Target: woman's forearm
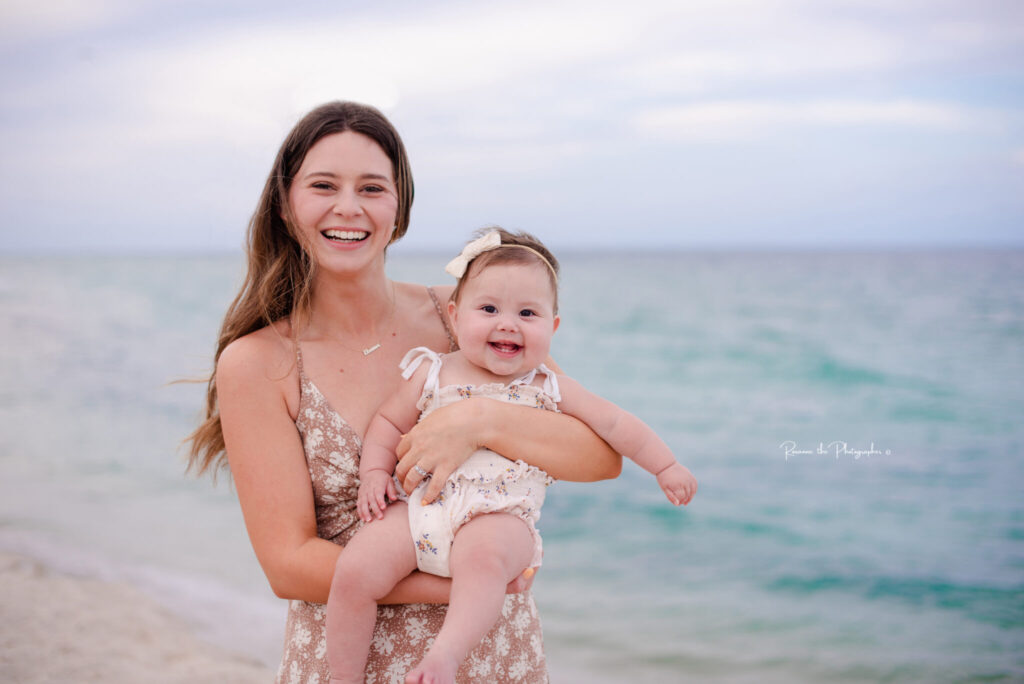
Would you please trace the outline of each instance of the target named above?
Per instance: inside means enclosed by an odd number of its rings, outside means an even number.
[[[451,580],[419,571],[415,571],[402,580],[384,597],[378,600],[378,604],[401,604],[414,603],[445,604],[449,603]]]
[[[523,461],[540,468],[556,479],[584,482],[615,478],[621,473],[622,458],[585,424],[571,416],[487,399],[478,399],[482,416],[479,424],[481,444],[509,459]]]
[[[318,603],[327,603],[336,560],[343,548],[326,540],[312,539],[302,547],[292,560],[292,573],[281,573],[282,581],[272,583],[276,595],[281,598]],[[419,603],[444,604],[449,602],[451,580],[417,571],[400,581],[379,603],[384,604]],[[312,572],[295,572],[302,567]]]
[[[263,568],[274,592],[279,598],[317,603],[326,603],[330,591],[336,563],[343,547],[321,538],[312,538],[290,553],[276,554],[273,563],[264,563]]]
[[[617,477],[621,470],[621,458],[586,425],[571,416],[525,406],[520,406],[486,398],[472,398],[441,407],[411,429],[401,440],[397,449],[399,459],[396,474],[406,492],[412,492],[424,479],[431,478],[421,500],[429,504],[438,497],[448,477],[477,449],[486,447],[512,460],[520,460],[540,468],[556,479],[585,482]]]

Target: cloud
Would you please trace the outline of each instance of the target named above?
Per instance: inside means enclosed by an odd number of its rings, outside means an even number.
[[[140,42],[135,39],[106,47],[89,62],[67,64],[7,88],[9,103],[33,103],[35,111],[75,111],[68,128],[108,128],[145,145],[216,141],[236,146],[272,144],[298,116],[323,100],[341,98],[370,102],[393,114],[406,107],[430,114],[437,126],[450,128],[454,117],[462,133],[472,134],[467,122],[488,129],[487,105],[506,108],[491,115],[504,121],[498,135],[512,122],[545,119],[544,129],[584,119],[638,120],[644,128],[671,126],[670,120],[700,118],[710,111],[740,118],[735,108],[756,106],[768,119],[844,117],[843,111],[809,113],[808,108],[850,109],[851,103],[793,105],[788,115],[769,104],[722,104],[755,89],[791,90],[807,86],[806,77],[817,76],[818,98],[839,95],[834,73],[884,72],[929,59],[948,59],[947,41],[961,48],[986,24],[982,19],[940,22],[925,40],[908,40],[908,12],[916,23],[932,24],[907,10],[887,10],[888,22],[866,21],[861,15],[880,11],[875,3],[854,3],[848,13],[812,13],[802,3],[779,0],[675,3],[646,1],[630,4],[598,2],[521,3],[514,6],[429,5],[408,7],[399,15],[337,13],[309,21],[300,16],[284,21],[255,13],[244,22],[210,22],[208,29],[196,24]],[[865,111],[844,114],[857,119],[939,118],[950,116],[913,101],[865,105]],[[121,1],[82,3],[93,13],[47,10],[44,19],[89,22],[127,8]],[[15,5],[24,17],[50,6],[18,1]],[[652,95],[670,104],[643,113]],[[707,101],[681,106],[670,101],[699,96]],[[520,138],[507,132],[504,138],[517,145]],[[472,120],[457,113],[475,111]]]
[[[309,108],[330,99],[355,99],[392,111],[403,102],[431,101],[450,108],[461,99],[472,100],[480,92],[517,79],[539,79],[623,49],[623,25],[615,15],[589,16],[586,31],[571,30],[577,17],[566,8],[551,7],[540,15],[520,6],[487,8],[469,13],[453,7],[409,11],[398,18],[350,17],[341,13],[320,21],[251,22],[167,35],[140,44],[136,41],[106,47],[88,62],[61,63],[43,77],[17,83],[14,107],[33,119],[33,112],[76,111],[67,121],[68,127],[110,127],[142,143],[219,140],[238,145],[262,144],[281,136],[286,127]],[[75,107],[75,100],[88,102],[86,107]]]
[[[5,0],[0,6],[0,34],[5,42],[25,42],[39,37],[70,32],[80,32],[98,27],[122,12],[130,3],[120,0],[50,0],[46,2],[40,2],[33,0]]]
[[[414,157],[418,186],[428,190],[417,204],[455,211],[470,204],[515,212],[528,203],[573,204],[582,223],[596,194],[615,192],[614,177],[625,169],[644,169],[648,178],[674,177],[679,145],[706,141],[703,177],[729,151],[716,142],[777,138],[801,127],[843,133],[858,127],[858,151],[890,150],[894,139],[914,130],[914,158],[952,160],[986,144],[995,157],[1016,146],[1020,131],[1011,93],[1020,71],[1005,60],[1021,43],[1020,24],[994,4],[959,4],[926,0],[807,3],[802,0],[529,1],[515,4],[417,3],[399,0],[384,7],[336,9],[326,2],[315,17],[260,0],[238,13],[241,3],[185,0],[173,7],[155,1],[99,0],[39,5],[17,0],[0,11],[27,34],[0,27],[0,84],[4,87],[0,202],[20,210],[21,222],[60,224],[70,211],[88,210],[95,221],[137,225],[129,213],[147,216],[158,207],[157,220],[182,232],[249,210],[274,152],[290,126],[311,107],[329,99],[355,99],[379,106],[395,121]],[[71,181],[60,199],[46,192],[55,170]],[[671,193],[653,183],[649,192],[662,206]],[[721,174],[725,193],[736,174]],[[836,146],[851,144],[848,136],[836,135]],[[850,154],[839,171],[850,172]]]
[[[903,99],[879,102],[844,100],[820,100],[805,102],[757,100],[720,101],[647,109],[633,118],[635,129],[642,133],[675,140],[711,142],[754,138],[774,129],[797,126],[829,126],[834,127],[873,126],[922,127],[945,129],[967,126],[974,115],[961,106]]]

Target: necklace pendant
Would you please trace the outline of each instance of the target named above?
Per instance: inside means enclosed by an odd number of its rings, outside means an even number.
[[[379,342],[371,347],[363,349],[362,352],[365,357],[372,353],[378,349],[383,345]]]

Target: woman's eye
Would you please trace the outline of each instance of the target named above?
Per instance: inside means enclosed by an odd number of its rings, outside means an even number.
[[[376,185],[371,185],[369,186],[365,186],[363,189],[364,192],[368,192],[374,194],[384,192],[384,188]]]
[[[332,188],[330,184],[325,182],[316,182],[311,185],[314,189],[321,190],[331,190]]]

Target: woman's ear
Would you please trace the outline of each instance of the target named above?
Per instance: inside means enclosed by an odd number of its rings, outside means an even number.
[[[560,318],[557,314],[554,318],[553,325],[553,333],[557,330],[560,324]]]

